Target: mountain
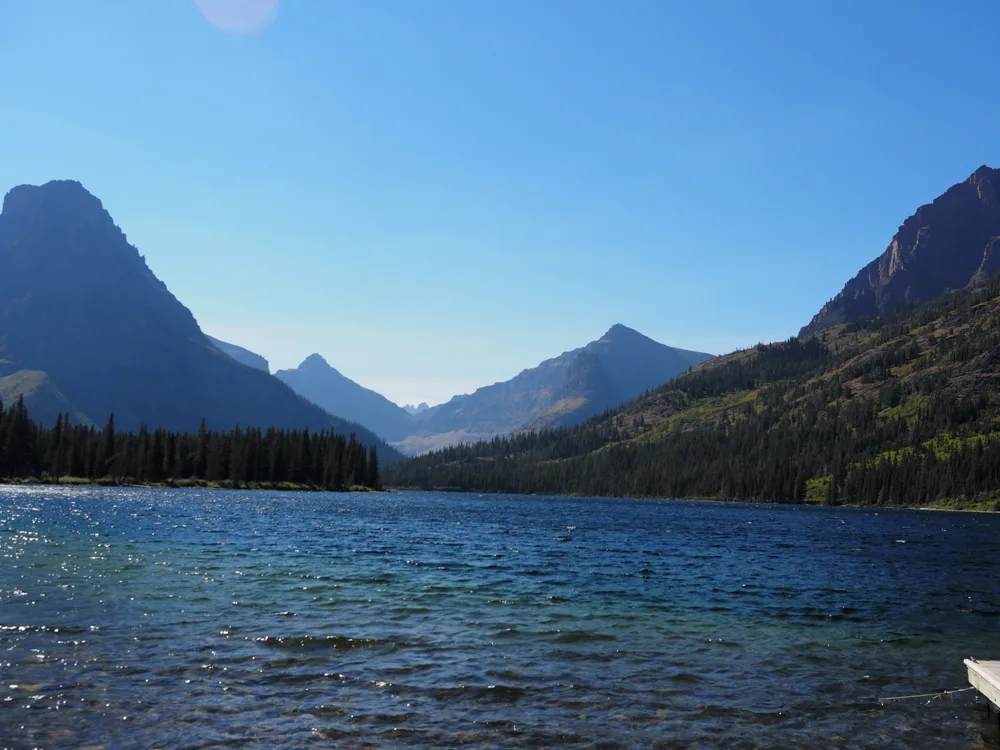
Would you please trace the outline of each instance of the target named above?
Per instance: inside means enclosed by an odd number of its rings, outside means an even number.
[[[512,379],[481,388],[472,394],[457,396],[418,420],[416,432],[397,445],[406,453],[418,453],[447,445],[505,434],[524,429],[537,429],[579,423],[591,416],[633,398],[707,359],[712,355],[665,346],[619,323],[609,329],[600,339],[523,371]]]
[[[421,402],[420,404],[415,406],[411,404],[405,404],[402,408],[409,413],[414,416],[419,415],[429,410],[430,408],[426,402]]]
[[[390,485],[486,492],[709,498],[753,501],[912,506],[932,504],[1000,510],[1000,400],[996,397],[1000,374],[1000,278],[994,276],[981,286],[946,294],[922,305],[901,307],[884,315],[830,328],[812,337],[765,345],[715,358],[659,388],[582,425],[445,449],[394,465],[383,478]]]
[[[280,370],[275,373],[276,377],[286,383],[297,393],[329,412],[364,425],[386,440],[401,440],[414,430],[414,419],[408,412],[378,393],[364,387],[344,376],[329,364],[318,354],[311,354],[296,369]]]
[[[270,375],[235,362],[208,341],[192,315],[153,273],[97,199],[75,181],[54,181],[41,186],[19,185],[5,196],[0,217],[0,357],[9,371],[34,370],[44,372],[72,406],[100,424],[113,412],[120,430],[137,430],[142,423],[175,431],[196,431],[203,418],[212,430],[226,431],[237,425],[356,432],[359,440],[371,445],[380,442],[371,432],[325,413]],[[392,460],[398,454],[383,445],[384,459]]]
[[[0,377],[0,401],[6,408],[15,403],[19,398],[23,398],[25,406],[40,424],[50,425],[55,423],[60,414],[69,414],[72,423],[87,425],[92,424],[91,420],[74,407],[52,382],[46,373],[32,370],[20,370],[8,375]]]
[[[236,361],[253,368],[270,373],[269,364],[266,358],[237,345],[222,341],[211,336],[207,336],[208,340],[224,353]]]
[[[800,332],[799,336],[808,336],[834,325],[884,313],[901,305],[929,300],[945,292],[981,283],[986,277],[1000,270],[1000,171],[983,165],[963,182],[954,185],[930,204],[922,206],[903,223],[885,251],[850,280],[836,297],[827,303]]]

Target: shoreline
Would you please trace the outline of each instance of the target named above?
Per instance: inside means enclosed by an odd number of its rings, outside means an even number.
[[[340,489],[329,489],[312,485],[289,482],[238,482],[230,480],[213,481],[196,479],[171,480],[164,482],[151,482],[117,481],[110,479],[91,479],[75,477],[65,477],[58,480],[33,478],[0,479],[0,488],[7,486],[44,486],[72,488],[81,487],[151,488],[158,489],[189,489],[243,491],[264,491],[333,493],[338,494],[362,492],[376,493],[389,491],[357,485]]]
[[[461,493],[475,495],[504,495],[509,494],[526,497],[548,496],[552,497],[654,501],[662,500],[671,501],[718,503],[738,503],[748,505],[761,505],[802,507],[850,508],[854,509],[924,511],[978,513],[1000,513],[1000,501],[969,501],[965,503],[958,501],[960,507],[904,506],[880,506],[845,503],[834,505],[826,505],[820,502],[782,503],[715,497],[686,497],[640,496],[631,497],[604,495],[587,495],[579,493],[513,493],[479,490],[466,490],[454,488],[426,488],[399,486],[386,486],[385,491],[437,492],[453,494]],[[971,507],[985,502],[995,504],[996,508]]]
[[[981,513],[998,513],[1000,510],[995,510],[976,508],[957,508],[941,507],[921,506],[923,507],[913,508],[915,510],[939,512]]]
[[[328,489],[311,485],[288,482],[237,482],[229,480],[214,481],[194,479],[184,479],[153,483],[143,483],[105,479],[88,479],[76,477],[66,477],[57,482],[50,479],[26,478],[0,479],[0,488],[7,486],[97,487],[219,490],[238,491],[307,492],[341,494],[350,493],[386,493],[403,491],[457,494],[501,495],[510,493],[433,488],[429,489],[410,487],[385,487],[378,489],[357,485],[340,489]],[[993,508],[975,507],[984,501],[959,503],[958,507],[912,506],[879,506],[859,505],[847,503],[831,506],[815,502],[791,503],[776,503],[715,497],[638,497],[592,496],[575,493],[512,493],[525,497],[551,496],[556,497],[657,501],[658,500],[715,503],[737,503],[749,505],[768,505],[796,507],[834,507],[860,509],[976,513],[1000,513],[1000,504],[995,501],[985,501],[998,506]]]

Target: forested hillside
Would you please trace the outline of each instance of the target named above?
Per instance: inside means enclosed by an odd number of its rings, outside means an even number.
[[[813,337],[757,347],[714,359],[639,399],[575,427],[524,434],[440,451],[394,466],[386,479],[396,485],[481,491],[710,498],[798,503],[803,501],[908,506],[947,501],[996,503],[1000,494],[1000,283],[995,276],[982,287],[951,293],[921,306],[900,308],[882,317],[834,327]]]

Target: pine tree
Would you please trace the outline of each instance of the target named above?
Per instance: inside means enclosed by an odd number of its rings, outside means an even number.
[[[50,436],[49,445],[49,454],[47,462],[50,474],[57,485],[62,473],[64,442],[64,424],[62,412],[57,417],[57,419]]]
[[[370,447],[367,465],[367,476],[365,485],[373,489],[381,489],[378,460],[376,448],[374,445]]]
[[[338,435],[333,441],[331,464],[331,482],[330,487],[333,489],[344,489],[346,482],[346,443],[343,435]]]
[[[207,471],[209,441],[206,422],[203,418],[200,423],[197,435],[193,474],[194,478],[204,479]]]
[[[95,471],[95,478],[108,476],[111,472],[116,454],[116,438],[114,418],[114,414],[111,413],[102,435],[101,442],[94,471]]]
[[[230,467],[229,474],[231,479],[237,482],[242,482],[246,481],[247,475],[247,440],[238,425],[231,434],[229,466]]]
[[[130,464],[132,464],[129,470],[125,472],[125,476],[131,476],[137,481],[142,482],[149,481],[149,476],[148,472],[149,464],[149,456],[151,449],[151,438],[148,430],[145,424],[141,424],[134,455]]]

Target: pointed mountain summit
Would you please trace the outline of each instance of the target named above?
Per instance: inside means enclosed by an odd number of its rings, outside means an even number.
[[[306,357],[300,364],[297,369],[302,372],[325,373],[331,371],[339,375],[341,374],[328,363],[324,357],[317,353],[313,353]]]
[[[903,223],[885,251],[850,280],[836,297],[827,303],[799,333],[804,337],[835,325],[881,314],[905,304],[927,301],[945,292],[980,283],[988,276],[1000,271],[1000,170],[984,165],[962,182],[953,186],[931,203],[921,207]]]
[[[290,386],[294,391],[325,410],[364,425],[386,440],[400,440],[414,430],[414,419],[408,412],[375,391],[366,388],[346,377],[328,363],[321,355],[314,353],[307,357],[297,368],[277,371],[274,375]]]
[[[635,330],[620,323],[611,326],[608,330],[598,341],[609,341],[617,339],[626,339],[652,341],[652,340]]]
[[[203,333],[192,315],[153,273],[98,200],[76,181],[58,181],[39,186],[14,187],[5,197],[0,222],[0,377],[27,370],[47,374],[53,393],[57,393],[79,413],[102,425],[112,411],[121,430],[137,430],[141,424],[177,431],[196,431],[203,418],[212,430],[229,430],[237,425],[286,428],[335,429],[346,434],[354,430],[367,445],[380,442],[371,433],[327,413],[293,393],[286,385],[264,372],[240,365],[213,345]],[[386,459],[395,454],[386,447]]]
[[[679,349],[661,344],[624,325],[616,324],[597,340],[523,371],[510,380],[481,388],[471,394],[454,397],[417,421],[418,432],[396,446],[407,453],[419,453],[448,445],[524,430],[575,424],[638,396],[711,357],[707,354]]]

